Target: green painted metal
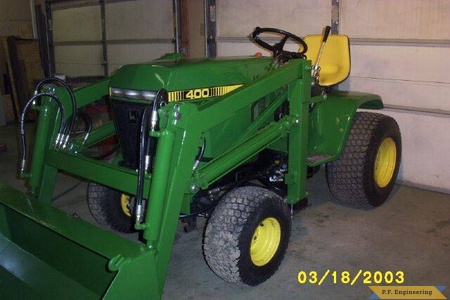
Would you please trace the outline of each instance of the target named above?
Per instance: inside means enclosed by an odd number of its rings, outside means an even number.
[[[355,113],[358,108],[382,109],[383,105],[379,96],[373,94],[354,92],[343,92],[340,91],[329,94],[326,100],[315,104],[315,106],[309,117],[308,150],[308,157],[315,157],[318,159],[309,161],[309,166],[317,166],[336,159],[342,152],[345,146],[346,141]]]
[[[108,96],[109,90],[109,85],[110,79],[106,79],[88,86],[83,87],[75,90],[74,94],[76,98],[77,106],[79,108],[83,107],[103,98]],[[70,103],[70,96],[66,90],[62,88],[56,88],[55,90],[66,109],[66,115],[69,116],[72,114],[72,111]]]
[[[259,76],[266,74],[273,66],[273,60],[267,57],[255,58],[250,58],[197,59],[190,60],[180,59],[172,60],[164,59],[151,62],[147,64],[131,65],[121,67],[111,79],[110,84],[111,87],[128,89],[145,90],[151,90],[156,91],[163,87],[169,91],[175,91],[188,89],[210,87],[235,84],[249,83]]]
[[[203,189],[207,188],[212,183],[226,174],[249,159],[253,156],[266,148],[272,143],[281,138],[287,135],[287,132],[296,121],[296,117],[289,116],[284,118],[278,122],[273,122],[248,139],[232,148],[199,170],[195,175],[196,179],[192,184],[191,187],[199,187]]]
[[[306,183],[307,165],[314,165],[337,157],[340,153],[357,107],[379,108],[383,105],[376,95],[353,93],[331,93],[326,100],[322,96],[311,98],[311,61],[293,60],[278,67],[272,59],[251,57],[216,60],[185,60],[177,56],[167,57],[147,64],[124,66],[109,79],[75,91],[78,108],[108,96],[110,88],[153,91],[163,88],[173,91],[236,85],[240,87],[224,95],[189,101],[172,102],[159,109],[159,130],[148,133],[157,140],[157,150],[152,174],[146,174],[144,181],[144,197],[148,202],[144,222],[135,225],[136,229],[141,230],[145,243],[138,244],[121,238],[56,209],[50,206],[57,171],[64,171],[132,195],[136,194],[137,172],[114,163],[92,159],[83,155],[82,151],[115,134],[116,130],[114,123],[110,122],[94,130],[85,144],[81,143],[82,137],[71,139],[71,145],[64,149],[55,149],[53,145],[59,119],[56,104],[50,99],[44,99],[41,103],[32,164],[30,174],[23,174],[30,188],[29,194],[23,194],[0,184],[0,293],[6,297],[12,295],[10,287],[23,293],[23,298],[56,296],[60,298],[102,298],[109,299],[142,298],[155,299],[161,297],[180,213],[188,214],[193,196],[244,163],[253,159],[264,149],[275,149],[288,154],[288,172],[285,179],[288,188],[286,202],[292,205],[307,197]],[[195,158],[202,142],[206,141],[205,157],[211,159],[200,163],[197,169],[193,170]],[[58,87],[56,91],[67,110],[67,115],[71,115],[69,94]],[[275,111],[281,106],[289,104],[289,111],[279,119],[274,118]],[[111,101],[136,101],[111,97]],[[313,162],[309,162],[310,157],[320,157]]]
[[[137,179],[135,171],[105,162],[96,160],[79,154],[75,156],[61,151],[50,151],[46,157],[46,162],[48,166],[79,176],[88,180],[97,182],[104,185],[112,186],[116,189],[129,194],[135,194],[136,192]],[[43,178],[43,185],[51,184],[54,179],[53,176]],[[149,179],[150,175],[145,179],[144,190],[148,194],[150,184]]]
[[[50,149],[50,143],[56,135],[56,130],[54,133],[53,129],[57,120],[55,117],[56,113],[56,104],[52,102],[47,98],[43,98],[41,106],[39,110],[40,116],[37,123],[37,130],[35,140],[35,149],[39,149],[38,151],[34,151],[32,159],[33,163],[30,170],[30,174],[21,174],[22,177],[28,177],[28,184],[30,188],[30,192],[34,195],[38,195],[40,193],[41,183],[41,176],[44,167],[46,150]]]
[[[288,172],[285,177],[285,182],[288,186],[286,202],[290,204],[294,204],[307,197],[306,186],[306,178],[307,170],[306,161],[308,137],[308,117],[311,94],[311,66],[308,62],[302,69],[302,80],[298,79],[294,81],[289,85],[290,113],[296,115],[298,121],[297,126],[293,127],[289,133],[288,146]]]
[[[139,262],[146,262],[154,260],[155,252],[149,249],[144,245],[129,241],[56,209],[19,192],[11,188],[0,184],[1,205],[0,210],[0,246],[2,250],[0,254],[0,296],[13,295],[4,299],[28,299],[32,298],[53,299],[100,299],[112,285],[129,285],[128,268],[135,260]],[[159,289],[154,290],[150,281],[147,285],[135,286],[138,295],[143,295],[159,297]],[[128,259],[113,271],[108,270],[108,262],[119,255]],[[140,273],[150,279],[154,276],[150,267],[136,263],[143,269]]]

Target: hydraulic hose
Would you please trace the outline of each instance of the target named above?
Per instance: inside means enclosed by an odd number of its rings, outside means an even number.
[[[93,123],[92,119],[87,113],[83,112],[79,112],[76,114],[82,118],[80,119],[83,119],[87,126],[86,127],[85,131],[86,133],[84,138],[83,139],[82,144],[84,144],[87,140],[88,139],[90,134],[92,131],[93,127]]]
[[[66,125],[64,119],[65,121],[65,109],[58,97],[56,95],[48,93],[41,93],[33,96],[26,104],[22,112],[20,123],[20,134],[21,140],[22,156],[20,168],[20,173],[24,175],[26,165],[27,157],[27,153],[26,149],[27,147],[27,143],[24,124],[25,122],[25,118],[28,108],[29,110],[30,105],[34,103],[37,99],[44,96],[49,97],[54,100],[57,104],[61,112],[60,129],[59,127],[56,143],[61,136]]]
[[[155,131],[159,130],[159,126],[158,122],[159,120],[157,110],[167,104],[167,91],[164,89],[160,89],[157,94],[153,102],[150,122],[150,126],[151,126],[150,130]],[[156,148],[156,143],[155,139],[149,135],[147,135],[147,140],[146,163],[145,168],[149,173],[152,169],[152,158],[155,152]]]
[[[150,137],[148,133],[149,117],[149,107],[147,106],[144,110],[142,116],[140,129],[139,150],[138,181],[137,179],[136,208],[136,223],[141,223],[143,218],[143,213],[142,209],[144,184],[146,170],[151,172],[152,166],[152,158],[154,154],[156,145],[154,138]],[[158,130],[158,115],[157,110],[161,107],[166,104],[167,91],[164,89],[160,89],[153,101],[150,120],[150,130],[153,131]]]
[[[146,107],[143,112],[140,129],[139,150],[139,155],[138,178],[137,183],[136,206],[136,223],[141,223],[143,215],[142,209],[143,195],[145,172],[146,158],[145,160],[146,152],[146,140],[147,140],[146,136],[148,133],[148,125],[149,111],[149,107]]]
[[[193,170],[195,171],[197,168],[199,164],[203,157],[205,150],[206,145],[206,141],[204,139],[202,145],[202,146],[198,154],[194,163]]]
[[[57,83],[64,87],[66,89],[70,96],[72,107],[72,113],[70,123],[69,121],[70,126],[66,128],[64,128],[64,132],[63,143],[66,143],[75,125],[75,117],[73,117],[76,113],[77,110],[76,99],[72,89],[70,87],[64,80],[54,77],[50,77],[45,79],[44,79],[38,83],[37,87],[36,85],[35,93],[39,93],[44,84],[49,83]]]

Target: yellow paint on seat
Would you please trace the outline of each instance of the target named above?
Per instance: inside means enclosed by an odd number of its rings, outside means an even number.
[[[330,86],[335,85],[345,80],[348,76],[350,72],[350,53],[349,40],[346,35],[329,35],[326,43],[324,49],[319,65],[321,68],[319,80],[319,85],[324,86]],[[306,53],[307,59],[312,60],[313,65],[316,61],[317,57],[319,53],[322,42],[322,35],[309,35],[304,38],[304,40],[308,46],[308,50]]]

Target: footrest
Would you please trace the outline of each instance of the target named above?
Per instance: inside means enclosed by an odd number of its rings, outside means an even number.
[[[330,161],[332,158],[332,156],[328,154],[313,154],[309,156],[308,155],[307,161],[308,165],[315,166],[315,165],[319,165],[326,162]]]

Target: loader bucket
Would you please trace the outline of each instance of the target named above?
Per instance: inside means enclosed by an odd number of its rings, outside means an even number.
[[[63,212],[5,185],[0,184],[0,299],[114,299],[143,298],[152,299],[159,298],[162,288],[157,281],[155,262],[155,253],[145,246],[123,238]]]

